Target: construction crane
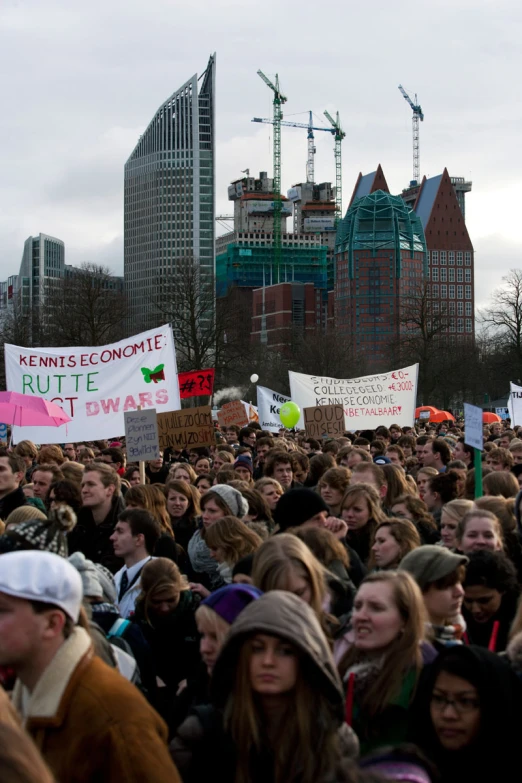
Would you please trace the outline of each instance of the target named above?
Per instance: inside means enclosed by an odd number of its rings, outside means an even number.
[[[275,76],[275,85],[265,76],[261,70],[257,70],[258,74],[269,88],[273,91],[274,95],[273,102],[273,124],[274,128],[273,137],[273,179],[274,213],[273,239],[274,249],[274,273],[273,277],[275,282],[279,283],[280,268],[281,262],[281,216],[282,212],[281,189],[281,123],[283,115],[281,106],[288,100],[280,91],[278,75]]]
[[[411,184],[414,185],[418,184],[420,179],[420,152],[419,129],[419,120],[424,121],[424,114],[421,107],[418,103],[417,94],[414,95],[414,102],[400,84],[398,88],[406,101],[410,106],[413,112],[412,120],[413,142],[413,178]]]
[[[308,153],[306,171],[306,179],[308,183],[314,183],[315,179],[314,166],[314,158],[316,151],[315,144],[314,131],[321,131],[335,134],[335,130],[331,128],[312,126],[313,115],[310,110],[308,124],[295,122],[282,121],[280,125],[287,127],[300,128],[308,130]],[[251,122],[273,124],[273,120],[265,118],[253,118]]]
[[[345,138],[346,134],[341,128],[339,112],[337,112],[335,121],[329,113],[325,109],[324,114],[332,125],[335,136],[335,144],[334,151],[336,171],[336,187],[335,194],[336,210],[335,225],[338,225],[342,218],[342,168],[341,145],[343,139]]]

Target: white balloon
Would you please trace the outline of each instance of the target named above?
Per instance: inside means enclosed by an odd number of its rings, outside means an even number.
[[[256,374],[252,374],[250,378],[250,382],[253,383],[257,383],[259,379],[259,376]]]

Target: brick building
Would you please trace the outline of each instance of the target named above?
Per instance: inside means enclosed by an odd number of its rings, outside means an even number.
[[[255,289],[253,293],[253,309],[251,338],[253,343],[261,343],[270,348],[286,349],[289,341],[289,331],[295,330],[302,334],[311,333],[321,326],[323,318],[323,292],[315,287],[314,283],[300,283],[293,282],[278,284]]]

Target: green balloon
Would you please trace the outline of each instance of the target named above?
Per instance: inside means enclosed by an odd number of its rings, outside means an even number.
[[[300,419],[301,413],[299,406],[295,403],[290,401],[283,404],[279,413],[280,419],[284,427],[290,429],[294,427]]]

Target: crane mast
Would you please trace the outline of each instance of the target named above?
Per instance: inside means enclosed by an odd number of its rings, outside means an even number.
[[[413,112],[412,119],[413,151],[413,175],[412,184],[418,184],[420,180],[420,138],[419,121],[424,121],[424,114],[421,107],[418,103],[417,95],[416,93],[413,101],[408,94],[400,84],[398,88],[406,101],[410,106]]]
[[[261,70],[256,71],[265,83],[274,93],[273,104],[273,124],[274,128],[273,137],[273,184],[274,206],[273,242],[274,246],[274,281],[279,284],[280,278],[281,254],[281,216],[282,212],[281,189],[281,123],[283,115],[281,107],[288,99],[280,92],[278,74],[275,75],[275,85],[267,78]]]
[[[327,118],[333,127],[335,135],[335,145],[334,150],[336,173],[336,187],[335,196],[336,208],[335,225],[338,225],[342,218],[342,167],[341,144],[347,134],[341,128],[339,112],[337,112],[335,120],[325,109],[324,114]]]

